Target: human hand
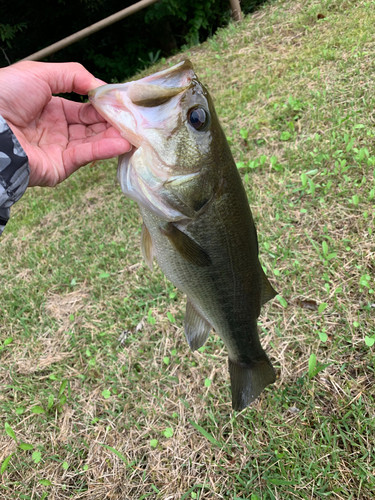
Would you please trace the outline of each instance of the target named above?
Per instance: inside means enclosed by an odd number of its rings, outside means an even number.
[[[130,150],[132,146],[88,103],[78,103],[51,95],[56,93],[75,92],[83,95],[105,83],[98,80],[81,65],[77,63],[45,63],[25,61],[0,69],[0,112],[16,136],[29,159],[30,173],[29,186],[54,186],[64,180],[80,167],[92,161],[114,157]]]

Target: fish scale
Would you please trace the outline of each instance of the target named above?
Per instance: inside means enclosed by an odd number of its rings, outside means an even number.
[[[136,154],[130,153],[119,158],[118,176],[124,193],[138,202],[143,220],[141,244],[144,257],[151,268],[154,257],[169,280],[187,296],[185,320],[185,334],[192,351],[203,345],[212,329],[220,336],[227,348],[232,394],[232,408],[239,411],[253,402],[267,385],[275,381],[275,372],[259,340],[257,321],[262,305],[277,294],[268,281],[258,259],[257,233],[243,184],[217,116],[210,95],[197,78],[189,61],[185,61],[169,69],[138,81],[106,86],[90,93],[90,101],[103,116],[127,138],[133,138],[137,146]],[[113,113],[111,106],[121,106],[121,113]],[[175,165],[167,163],[175,157]]]

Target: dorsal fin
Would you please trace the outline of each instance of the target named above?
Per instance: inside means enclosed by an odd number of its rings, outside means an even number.
[[[272,286],[269,281],[263,270],[261,266],[262,279],[261,300],[261,304],[262,306],[277,295],[277,293]]]

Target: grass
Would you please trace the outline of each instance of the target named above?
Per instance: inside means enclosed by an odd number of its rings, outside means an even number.
[[[190,56],[198,75],[211,92],[246,187],[258,229],[261,260],[280,296],[265,307],[259,320],[263,343],[277,370],[278,380],[251,407],[238,414],[232,413],[226,350],[215,334],[199,352],[190,353],[183,334],[184,297],[164,277],[157,267],[152,274],[142,260],[139,245],[141,220],[136,206],[121,194],[115,176],[115,160],[87,166],[55,190],[31,188],[13,210],[13,217],[0,241],[2,298],[0,333],[0,423],[0,498],[9,499],[252,499],[314,499],[371,500],[375,489],[375,376],[375,279],[375,161],[374,94],[375,2],[359,0],[281,0],[272,2],[237,25],[231,25],[206,43],[172,59],[171,63]],[[148,72],[162,68],[160,62]]]

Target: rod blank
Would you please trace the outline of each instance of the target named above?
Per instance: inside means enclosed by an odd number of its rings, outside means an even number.
[[[74,43],[108,26],[145,8],[159,0],[142,0],[112,15],[61,40],[39,51],[28,56],[21,60],[40,60]]]

